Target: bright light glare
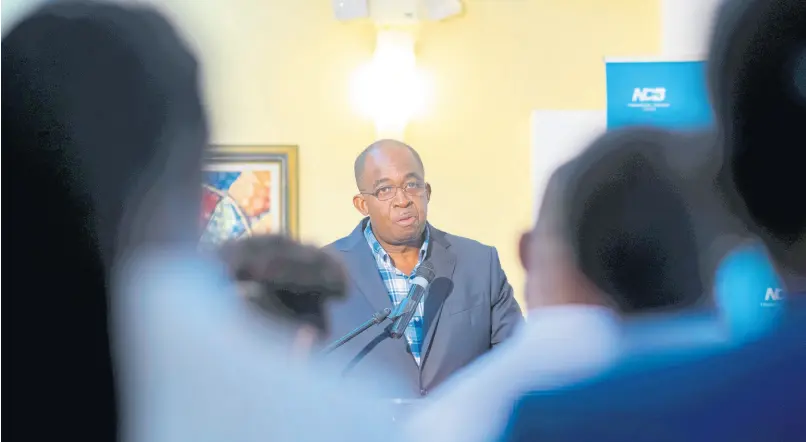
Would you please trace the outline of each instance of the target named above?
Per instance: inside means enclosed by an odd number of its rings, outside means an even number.
[[[421,71],[417,69],[413,46],[410,42],[403,41],[399,38],[394,39],[384,38],[379,34],[378,45],[372,61],[359,69],[352,78],[351,91],[351,98],[358,111],[364,116],[373,120],[379,136],[389,135],[395,137],[400,137],[410,119],[423,111],[427,86],[425,77]]]

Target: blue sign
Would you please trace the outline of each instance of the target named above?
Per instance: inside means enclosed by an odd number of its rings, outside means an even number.
[[[685,130],[706,128],[712,124],[713,116],[707,93],[705,62],[700,61],[671,62],[606,62],[607,126],[610,129],[627,126],[646,125],[671,129],[680,129]]]
[[[781,280],[767,255],[766,250],[760,243],[739,247],[729,253],[723,260],[716,273],[714,292],[719,309],[736,338],[750,338],[767,331],[777,323],[784,305],[784,297]]]

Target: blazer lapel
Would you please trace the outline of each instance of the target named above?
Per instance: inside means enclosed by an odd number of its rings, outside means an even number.
[[[430,226],[431,242],[427,258],[434,266],[435,278],[430,286],[424,302],[424,330],[425,334],[421,349],[421,370],[424,365],[434,337],[445,300],[450,294],[453,288],[452,277],[456,262],[456,255],[449,250],[450,244],[445,237],[445,233]],[[338,249],[344,252],[344,263],[355,286],[365,297],[375,311],[393,307],[386,288],[377,269],[377,264],[363,234],[368,219],[363,219],[347,239]]]
[[[425,334],[421,351],[421,368],[425,365],[435,334],[445,301],[453,290],[452,276],[455,268],[456,258],[455,254],[449,250],[450,244],[445,237],[445,233],[431,227],[431,245],[428,259],[433,264],[435,272],[435,278],[430,287],[424,302],[424,320]]]
[[[392,308],[392,303],[385,286],[377,269],[377,264],[364,236],[363,231],[367,221],[365,218],[350,235],[345,247],[341,249],[344,253],[344,263],[347,268],[347,272],[357,288],[367,299],[376,312],[387,308]]]

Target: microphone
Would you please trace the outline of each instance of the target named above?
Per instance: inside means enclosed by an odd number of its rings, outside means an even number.
[[[418,305],[427,291],[428,287],[435,277],[433,266],[428,260],[421,264],[411,282],[412,284],[407,296],[397,307],[393,315],[394,321],[389,330],[390,334],[394,339],[398,339],[403,336],[406,328],[416,312]]]
[[[343,345],[371,327],[384,321],[391,313],[391,309],[386,308],[373,314],[371,318],[347,334],[323,349],[322,352],[326,354],[331,352]]]

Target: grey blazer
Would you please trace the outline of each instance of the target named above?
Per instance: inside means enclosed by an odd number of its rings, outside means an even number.
[[[496,249],[468,239],[448,234],[430,226],[431,238],[426,258],[434,265],[436,277],[430,286],[424,302],[424,320],[425,334],[421,352],[421,366],[417,365],[404,338],[396,340],[390,338],[386,329],[390,324],[389,320],[366,331],[328,356],[342,362],[345,376],[370,377],[389,386],[396,386],[395,394],[404,398],[424,396],[432,388],[510,336],[523,317],[500,263]],[[326,247],[341,258],[350,276],[347,299],[328,308],[331,333],[329,340],[337,339],[370,318],[374,312],[393,306],[363,232],[367,222],[366,217],[349,235]]]

